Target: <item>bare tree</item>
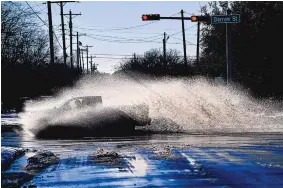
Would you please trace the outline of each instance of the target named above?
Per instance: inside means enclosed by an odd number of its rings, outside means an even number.
[[[46,62],[49,54],[48,50],[48,36],[42,28],[42,23],[40,23],[34,12],[29,9],[25,7],[21,4],[16,2],[1,2],[1,18],[2,16],[1,25],[2,26],[1,33],[1,38],[2,42],[1,44],[2,50],[1,54],[3,65],[10,64],[14,64],[29,63],[33,66]]]

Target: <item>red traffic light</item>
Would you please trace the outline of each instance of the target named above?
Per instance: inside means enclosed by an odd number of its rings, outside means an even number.
[[[143,21],[147,20],[147,15],[143,15],[142,18]]]
[[[160,15],[158,14],[146,14],[142,15],[142,20],[145,21],[156,20],[160,20]]]
[[[196,16],[191,16],[191,21],[193,22],[197,22],[198,21],[198,17]]]

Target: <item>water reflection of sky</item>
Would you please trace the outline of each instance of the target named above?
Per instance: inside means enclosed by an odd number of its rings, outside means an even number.
[[[282,186],[283,168],[283,139],[281,135],[276,135],[218,136],[190,135],[181,134],[141,136],[140,137],[83,139],[79,140],[37,140],[26,135],[13,133],[2,133],[1,138],[1,146],[8,146],[51,150],[60,157],[60,163],[49,167],[34,177],[31,184],[35,184],[40,187],[126,187],[124,186],[136,187],[157,186],[166,187],[170,186],[177,187],[200,186],[236,186],[249,185],[257,187],[264,185],[273,187],[276,186]],[[122,156],[123,164],[121,168],[111,165],[99,165],[91,157],[97,148],[102,148],[116,151]],[[22,172],[29,154],[16,161],[8,172]],[[176,158],[156,158],[155,155],[168,146],[174,146],[171,151]]]

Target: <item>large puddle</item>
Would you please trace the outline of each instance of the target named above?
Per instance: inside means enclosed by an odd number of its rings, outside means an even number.
[[[5,178],[14,173],[21,178],[26,177],[27,181],[22,185],[34,185],[40,187],[92,187],[96,186],[105,187],[123,187],[128,186],[143,187],[154,186],[169,187],[173,186],[177,187],[200,186],[210,187],[211,186],[242,186],[246,185],[259,187],[263,185],[274,187],[278,187],[282,186],[283,169],[283,142],[282,135],[229,135],[225,136],[215,135],[164,134],[153,134],[149,135],[114,138],[87,138],[76,140],[40,140],[13,132],[2,133],[1,142],[2,146],[9,146],[20,148],[29,149],[26,155],[16,160],[6,172],[4,172]],[[28,163],[28,158],[34,156],[34,151],[39,151],[46,150],[50,151],[59,158],[59,162],[47,167],[41,171],[32,175],[32,177],[26,175],[25,167]],[[95,156],[102,151],[110,151],[99,158]]]

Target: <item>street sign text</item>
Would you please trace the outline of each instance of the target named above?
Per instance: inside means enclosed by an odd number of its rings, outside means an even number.
[[[211,16],[211,24],[229,23],[240,23],[240,15],[238,14],[234,14],[236,15],[217,15]]]

